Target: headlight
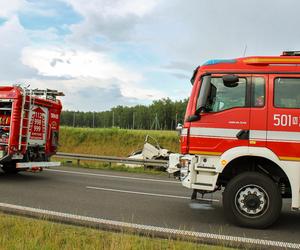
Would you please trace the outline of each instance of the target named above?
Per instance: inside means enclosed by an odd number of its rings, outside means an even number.
[[[190,162],[190,160],[186,159],[180,159],[180,163],[181,167],[187,167],[188,169]]]
[[[182,181],[188,176],[189,170],[190,160],[186,159],[180,159],[180,166],[181,164],[180,173],[180,180]]]
[[[180,170],[180,180],[182,181],[187,177],[189,172],[188,167],[182,167]]]

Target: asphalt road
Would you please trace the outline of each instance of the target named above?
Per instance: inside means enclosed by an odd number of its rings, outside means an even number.
[[[41,173],[23,173],[13,176],[0,173],[0,202],[75,214],[105,219],[164,227],[227,235],[296,243],[300,243],[300,212],[290,212],[290,200],[284,201],[282,214],[278,222],[270,228],[265,230],[258,230],[241,228],[228,224],[223,214],[221,201],[217,201],[221,198],[221,193],[217,193],[212,196],[206,196],[215,200],[212,204],[190,201],[190,190],[183,188],[179,182],[171,178],[148,175],[135,174],[87,169],[64,168],[46,170]]]

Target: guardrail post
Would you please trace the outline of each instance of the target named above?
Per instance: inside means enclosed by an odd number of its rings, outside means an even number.
[[[80,159],[77,159],[77,167],[80,167]]]

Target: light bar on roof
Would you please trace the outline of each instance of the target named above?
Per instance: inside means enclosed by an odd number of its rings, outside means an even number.
[[[236,59],[214,59],[210,60],[204,63],[202,66],[205,66],[218,64],[227,63],[232,64],[237,62]]]
[[[283,51],[282,54],[282,56],[300,56],[300,51]]]
[[[300,64],[300,57],[296,58],[276,57],[254,57],[252,58],[248,58],[243,60],[244,63],[252,65],[261,65],[278,64]]]

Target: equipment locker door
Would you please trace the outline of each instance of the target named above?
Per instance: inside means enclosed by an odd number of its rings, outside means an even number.
[[[190,123],[189,153],[194,154],[220,155],[228,149],[239,146],[249,146],[250,113],[250,87],[251,75],[245,74],[239,74],[239,81],[237,86],[233,87],[226,87],[223,82],[222,75],[211,75],[211,87],[207,107],[201,114],[200,120],[196,121]]]
[[[48,127],[48,110],[47,108],[35,105],[32,105],[30,112],[29,128],[28,135],[28,144],[35,145],[45,145],[46,143]]]

